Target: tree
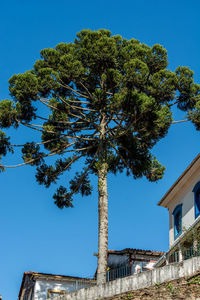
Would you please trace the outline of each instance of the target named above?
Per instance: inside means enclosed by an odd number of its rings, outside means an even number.
[[[37,60],[33,69],[22,74],[14,75],[9,80],[9,89],[13,100],[4,100],[0,102],[0,124],[1,128],[25,126],[40,133],[41,141],[38,143],[34,141],[29,141],[22,146],[22,157],[24,162],[17,166],[28,164],[36,167],[36,179],[38,183],[49,187],[52,183],[56,184],[61,175],[80,159],[83,165],[82,171],[77,173],[74,178],[69,181],[68,187],[60,186],[53,197],[55,203],[59,208],[72,207],[73,195],[79,193],[83,196],[91,195],[92,189],[89,179],[91,175],[98,175],[99,213],[99,243],[97,279],[98,283],[103,283],[106,279],[108,233],[107,202],[107,174],[126,171],[126,175],[131,175],[134,179],[146,176],[149,181],[155,181],[162,178],[165,169],[152,154],[152,147],[167,134],[169,128],[173,121],[171,109],[174,104],[181,110],[187,112],[186,120],[192,120],[200,130],[200,86],[193,81],[193,73],[188,67],[179,67],[173,72],[167,69],[167,52],[162,46],[157,44],[152,47],[147,46],[134,39],[127,40],[118,35],[112,36],[110,31],[106,30],[91,31],[83,29],[77,36],[74,43],[60,43],[54,48],[45,49],[41,51],[41,59]],[[4,132],[0,130],[0,154],[4,156],[9,152],[14,152],[14,146]],[[45,160],[50,156],[57,157],[54,164],[48,165]],[[49,112],[48,118],[40,114],[42,104]],[[1,164],[0,167],[3,172],[7,166]]]

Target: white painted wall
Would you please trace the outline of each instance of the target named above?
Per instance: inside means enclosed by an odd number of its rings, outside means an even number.
[[[46,300],[47,298],[48,291],[49,289],[54,290],[65,290],[67,294],[68,293],[73,291],[76,289],[76,285],[81,285],[81,281],[75,281],[77,280],[71,281],[65,281],[61,280],[59,281],[58,279],[54,280],[48,279],[49,280],[43,279],[40,279],[36,280],[34,291],[34,300]],[[87,285],[87,282],[84,282],[84,287],[85,287],[89,286],[89,282]]]
[[[169,213],[169,239],[170,249],[174,244],[182,235],[180,235],[175,241],[174,236],[174,217],[172,214],[177,205],[182,204],[182,234],[194,223],[195,219],[194,197],[194,193],[192,191],[197,182],[200,181],[200,172],[199,169],[196,173],[192,174],[192,175],[187,182],[183,182],[182,186],[170,201],[168,205]]]

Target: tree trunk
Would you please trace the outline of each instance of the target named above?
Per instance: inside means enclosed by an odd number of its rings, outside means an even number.
[[[97,284],[101,284],[106,282],[107,257],[108,245],[108,213],[107,192],[107,164],[104,163],[99,171],[98,183],[99,195],[98,214],[99,212],[99,228],[98,249],[98,259],[97,278]]]
[[[98,192],[99,196],[98,203],[99,225],[98,248],[98,257],[97,280],[97,284],[102,284],[106,282],[107,257],[108,245],[108,211],[107,182],[107,178],[108,166],[106,162],[106,155],[104,146],[105,126],[105,120],[106,119],[102,118],[100,126],[101,126],[100,135],[99,157],[98,178]]]

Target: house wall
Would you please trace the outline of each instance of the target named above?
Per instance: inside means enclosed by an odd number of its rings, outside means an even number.
[[[32,300],[33,298],[35,282],[31,279],[31,275],[26,275],[24,281],[24,288],[22,290],[21,295],[19,299],[20,300],[25,300],[27,299]]]
[[[47,299],[48,291],[49,289],[54,290],[65,290],[67,294],[68,293],[71,292],[77,289],[78,286],[80,288],[82,284],[84,288],[85,287],[89,286],[89,283],[85,282],[86,281],[82,282],[81,280],[67,281],[63,281],[47,279],[37,279],[35,284],[34,293],[34,300],[45,300]]]
[[[170,249],[175,243],[175,242],[179,240],[184,232],[186,230],[194,223],[195,219],[194,198],[194,194],[192,191],[197,182],[200,181],[200,171],[198,170],[186,179],[182,179],[181,186],[178,190],[173,196],[167,206],[168,206],[169,214],[169,241]],[[177,205],[180,205],[178,204],[182,204],[182,234],[176,239],[174,239],[174,218],[173,214],[172,214]]]
[[[152,269],[153,267],[153,266],[158,259],[157,257],[154,257],[146,255],[138,255],[133,254],[131,255],[132,265],[132,269],[133,273],[135,273],[140,272],[141,268],[141,267],[149,269]],[[125,254],[121,255],[117,254],[109,254],[108,257],[108,267],[113,269],[118,268],[129,265],[129,255]]]

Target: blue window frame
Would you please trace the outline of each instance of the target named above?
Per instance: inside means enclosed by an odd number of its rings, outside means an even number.
[[[174,239],[176,239],[182,232],[182,204],[178,204],[180,205],[177,205],[172,214],[173,214],[174,218]]]
[[[198,182],[195,186],[193,190],[194,194],[194,198],[195,214],[195,218],[197,218],[200,214],[200,182]]]

